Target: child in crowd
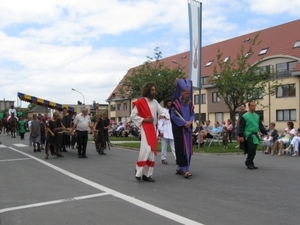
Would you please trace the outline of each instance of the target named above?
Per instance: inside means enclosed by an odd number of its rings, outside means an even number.
[[[227,148],[228,146],[228,140],[229,134],[225,125],[222,130],[222,134],[221,132],[223,143],[223,148]]]

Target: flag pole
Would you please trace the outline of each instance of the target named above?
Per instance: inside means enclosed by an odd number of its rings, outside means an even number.
[[[199,122],[199,129],[198,146],[198,151],[200,151],[200,127],[201,119],[200,121],[201,115],[201,105],[202,101],[201,94],[201,88],[202,84],[201,80],[202,74],[202,2],[200,2],[200,9],[199,7],[200,13],[199,30],[199,85],[198,83],[199,91],[199,108],[198,112]]]

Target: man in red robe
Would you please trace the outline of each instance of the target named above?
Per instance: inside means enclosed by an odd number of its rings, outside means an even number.
[[[136,164],[136,169],[135,178],[138,180],[142,180],[150,182],[156,181],[152,178],[155,162],[156,150],[157,142],[156,127],[158,116],[156,115],[161,115],[163,118],[163,109],[159,103],[154,99],[156,91],[156,86],[153,82],[148,82],[143,86],[142,91],[142,98],[141,98],[134,102],[135,107],[133,109],[130,117],[133,122],[140,128],[141,132],[141,141],[140,150],[137,163]]]

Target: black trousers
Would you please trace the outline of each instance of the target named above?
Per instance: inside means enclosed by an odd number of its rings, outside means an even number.
[[[247,157],[245,163],[247,165],[254,165],[254,159],[256,154],[257,144],[253,144],[253,140],[252,135],[250,135],[247,140],[246,143],[246,149],[245,153],[247,153]]]
[[[76,130],[77,136],[78,153],[78,155],[85,156],[86,156],[86,149],[88,138],[88,131],[82,131]]]

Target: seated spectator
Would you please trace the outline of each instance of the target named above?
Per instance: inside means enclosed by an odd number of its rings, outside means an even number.
[[[297,130],[295,135],[290,144],[284,151],[286,152],[290,152],[291,148],[294,147],[294,154],[291,156],[295,157],[299,156],[299,152],[300,136],[300,123],[299,121],[299,126],[298,130]]]
[[[206,120],[205,124],[202,126],[204,131],[208,132],[212,132],[211,131],[213,128],[214,127],[210,125],[210,120]]]
[[[126,129],[125,124],[124,125],[121,121],[120,124],[117,128],[116,130],[117,136],[117,137],[121,136],[123,131]]]
[[[207,138],[213,138],[213,135],[216,135],[221,133],[222,131],[222,126],[220,126],[219,122],[216,121],[215,123],[215,127],[210,131],[208,128],[206,132],[205,128],[201,131],[199,137],[200,135],[200,144],[201,146],[204,145],[204,139]],[[206,125],[208,125],[207,122]]]
[[[271,152],[271,156],[275,155],[274,154],[274,152],[277,148],[279,144],[279,149],[278,156],[280,156],[282,155],[282,151],[284,147],[284,143],[285,144],[289,142],[291,137],[295,135],[295,131],[293,122],[289,121],[287,124],[288,127],[285,130],[285,131],[278,140],[276,140],[274,144]]]
[[[199,134],[200,131],[203,130],[203,127],[205,123],[204,123],[202,120],[200,125],[198,120],[194,123],[196,123],[196,127],[193,132],[192,134],[193,138],[193,145],[196,145],[197,143],[198,138]]]
[[[275,140],[276,141],[278,137],[278,132],[275,128],[275,124],[276,125],[273,121],[269,126],[268,135],[267,135],[263,138],[263,142],[262,144],[265,148],[266,146],[265,153],[266,154],[270,153],[269,152],[269,148],[273,146]]]
[[[117,137],[117,127],[118,127],[116,123],[114,122],[111,126],[111,136],[113,137]]]

